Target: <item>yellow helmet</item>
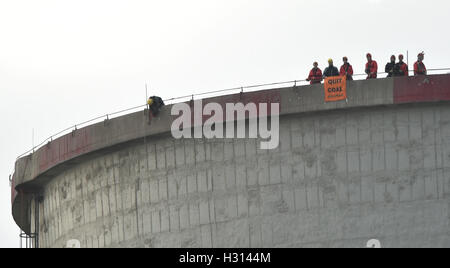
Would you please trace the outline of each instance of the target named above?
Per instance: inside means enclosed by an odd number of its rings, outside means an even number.
[[[153,101],[153,99],[149,98],[147,102],[148,105],[152,105]]]
[[[330,57],[330,59],[328,59],[328,63],[333,63],[333,61]]]

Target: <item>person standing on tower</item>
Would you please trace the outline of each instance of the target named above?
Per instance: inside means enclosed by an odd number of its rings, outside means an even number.
[[[424,52],[418,54],[418,59],[416,63],[414,65],[414,74],[415,76],[420,75],[427,75],[427,70],[423,62],[424,58]]]
[[[376,79],[377,77],[378,66],[376,61],[372,60],[372,56],[369,52],[366,56],[367,60],[365,71],[365,72],[368,76],[367,75],[367,79]]]
[[[346,79],[349,80],[353,80],[352,75],[353,77],[353,70],[352,65],[348,63],[348,59],[347,57],[343,57],[343,62],[345,63],[341,66],[340,71],[340,76],[346,76]]]
[[[401,53],[398,57],[399,58],[399,62],[396,65],[398,66],[396,67],[398,74],[397,72],[396,76],[404,77],[402,76],[409,76],[408,66],[407,64],[403,62],[404,57]]]
[[[387,77],[394,77],[398,72],[396,68],[397,68],[396,59],[395,55],[392,55],[390,59],[390,62],[386,64],[385,68],[385,72],[389,74],[388,75]]]
[[[328,61],[329,65],[324,71],[323,76],[324,78],[328,77],[339,76],[339,72],[337,68],[333,65],[333,60],[330,58]]]
[[[313,63],[313,68],[310,72],[308,77],[306,80],[306,81],[310,81],[310,84],[320,84],[322,80],[322,72],[320,68],[318,68],[318,63],[316,62]]]

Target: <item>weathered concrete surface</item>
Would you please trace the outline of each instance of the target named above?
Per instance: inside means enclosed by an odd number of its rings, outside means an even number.
[[[61,247],[70,239],[79,239],[84,247],[125,246],[182,247],[263,247],[271,246],[306,247],[362,247],[370,238],[378,238],[385,247],[412,247],[450,246],[449,226],[450,164],[450,107],[447,102],[437,103],[408,104],[408,94],[395,92],[396,79],[349,82],[348,102],[324,103],[322,86],[312,86],[271,90],[213,98],[204,102],[279,102],[281,106],[280,148],[272,151],[258,150],[257,140],[174,140],[168,133],[172,119],[168,113],[170,107],[148,126],[144,112],[136,113],[84,128],[54,141],[32,155],[18,160],[13,182],[20,194],[12,193],[13,217],[24,230],[32,231],[31,218],[24,212],[33,193],[39,191],[44,197],[39,206],[39,244],[44,247]],[[442,91],[450,91],[450,76],[428,76],[428,80],[439,79]],[[394,96],[402,95],[403,106],[394,105]]]

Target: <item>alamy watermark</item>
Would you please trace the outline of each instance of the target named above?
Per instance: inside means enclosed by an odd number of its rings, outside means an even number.
[[[224,138],[240,138],[263,139],[260,143],[260,149],[267,150],[276,149],[279,145],[279,121],[280,107],[279,103],[270,103],[270,108],[268,103],[248,103],[244,105],[243,103],[226,103],[224,108],[220,103],[208,103],[203,106],[202,100],[193,101],[193,112],[190,105],[186,103],[180,103],[172,105],[171,116],[179,116],[172,122],[171,129],[172,135],[175,139],[186,138],[202,138],[211,139],[215,138],[219,139]],[[248,120],[248,130],[246,127],[246,120]],[[269,117],[270,119],[270,128],[269,125]]]

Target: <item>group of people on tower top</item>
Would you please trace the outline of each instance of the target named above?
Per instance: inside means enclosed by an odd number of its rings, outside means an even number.
[[[343,57],[343,64],[339,71],[333,64],[333,60],[329,58],[328,62],[329,66],[325,68],[323,74],[316,61],[313,64],[313,68],[310,72],[308,77],[305,81],[310,81],[310,84],[316,84],[321,83],[322,80],[327,77],[340,76],[346,76],[347,80],[353,80],[353,70],[352,66],[348,61],[348,57]],[[399,62],[396,62],[396,58],[395,55],[392,55],[389,63],[386,64],[385,71],[388,75],[387,77],[395,77],[408,76],[408,65],[403,61],[404,57],[403,55],[399,55]],[[372,56],[369,52],[366,56],[367,60],[365,67],[365,72],[367,75],[367,79],[376,79],[378,74],[378,65],[376,61],[372,59]],[[414,75],[427,75],[427,70],[423,62],[424,58],[424,52],[418,54],[418,59],[414,66]]]

